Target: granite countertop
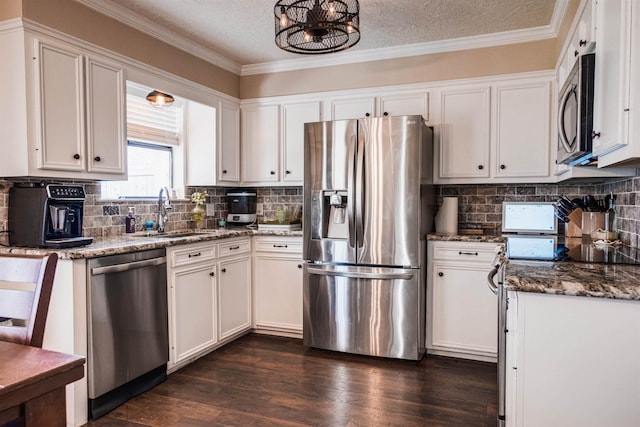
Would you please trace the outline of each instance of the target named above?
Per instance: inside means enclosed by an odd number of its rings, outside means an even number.
[[[453,234],[443,234],[431,233],[427,235],[427,240],[434,241],[442,241],[465,242],[490,243],[504,243],[508,240],[503,235],[488,234],[471,234],[465,235]]]
[[[523,292],[544,293],[548,294],[592,297],[640,301],[640,266],[624,264],[611,264],[560,262],[528,261],[517,261],[509,260],[506,269],[505,285],[508,290]]]
[[[60,259],[80,259],[119,254],[186,244],[216,240],[235,237],[250,236],[274,236],[291,237],[302,236],[302,231],[259,230],[244,228],[229,228],[225,229],[197,230],[183,230],[167,233],[163,235],[144,235],[144,233],[136,233],[136,235],[123,235],[100,239],[95,239],[91,245],[64,249],[51,249],[0,246],[0,254],[39,255],[53,252],[57,253]],[[180,234],[192,232],[195,234],[180,237]]]

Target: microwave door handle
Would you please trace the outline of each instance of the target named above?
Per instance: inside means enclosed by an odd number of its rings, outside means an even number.
[[[564,127],[564,113],[567,103],[569,99],[576,91],[576,85],[572,84],[570,89],[564,94],[562,99],[560,103],[560,107],[558,113],[558,128],[559,137],[560,141],[564,148],[567,153],[571,153],[572,148],[567,138],[566,133]]]

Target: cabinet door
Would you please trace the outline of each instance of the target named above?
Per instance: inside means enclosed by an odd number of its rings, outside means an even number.
[[[457,352],[482,354],[495,356],[497,352],[497,298],[487,287],[486,280],[489,268],[484,269],[478,264],[461,264],[433,263],[431,299],[430,307],[433,311],[432,324],[432,344],[434,348]]]
[[[331,120],[339,120],[356,119],[364,117],[375,116],[375,97],[365,97],[367,98],[347,99],[334,100],[330,101],[330,114]]]
[[[196,186],[216,185],[216,121],[217,117],[215,108],[208,105],[201,104],[193,101],[186,101],[183,111],[184,122],[185,162],[185,185]]]
[[[87,143],[87,171],[97,173],[126,174],[126,136],[125,87],[124,72],[121,66],[102,59],[88,57],[86,61]]]
[[[411,94],[387,96],[381,97],[379,100],[379,111],[381,115],[386,116],[421,115],[425,121],[429,119],[428,97],[428,93],[417,93],[415,94]]]
[[[440,152],[439,167],[439,178],[489,178],[490,122],[490,87],[455,90],[443,90],[441,94]]]
[[[279,158],[279,106],[275,105],[268,106],[257,106],[243,107],[242,112],[242,180],[249,183],[272,182],[278,182]]]
[[[304,124],[308,122],[315,122],[320,121],[320,102],[310,102],[308,103],[286,104],[282,106],[282,113],[283,117],[282,124],[283,133],[282,138],[283,162],[282,181],[290,183],[297,183],[302,184],[304,177]]]
[[[39,149],[38,168],[51,170],[84,171],[86,163],[85,142],[83,60],[81,53],[66,46],[48,42],[46,43],[36,40],[36,91],[36,101],[37,145]]]
[[[281,331],[302,333],[303,282],[301,258],[280,257],[264,254],[255,254],[255,277],[254,288],[255,327]]]
[[[622,132],[623,120],[629,107],[629,72],[631,21],[632,0],[616,0],[612,1],[596,0],[595,17],[596,27],[595,34],[597,49],[595,70],[594,107],[593,129],[594,133],[593,150],[594,154],[598,156],[608,153],[623,146],[629,142],[623,138]]]
[[[217,342],[216,308],[216,293],[215,264],[208,263],[199,265],[183,267],[172,271],[170,285],[171,317],[172,321],[170,326],[171,334],[170,340],[172,365],[177,363],[211,346]]]
[[[494,175],[498,177],[545,177],[549,176],[550,154],[550,82],[541,82],[522,85],[497,87],[495,99],[495,147],[496,158]]]
[[[218,164],[218,180],[221,182],[240,182],[240,109],[238,104],[226,100],[220,101],[218,109],[219,113]]]
[[[251,328],[251,256],[241,258],[233,259],[220,262],[219,267],[219,282],[218,286],[219,290],[218,319],[219,323],[220,339],[224,339],[234,334]]]

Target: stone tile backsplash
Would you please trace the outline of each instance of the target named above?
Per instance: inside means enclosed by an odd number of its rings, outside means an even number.
[[[601,198],[612,191],[616,196],[616,223],[622,242],[637,247],[640,243],[640,174],[633,178],[602,183],[550,184],[538,184],[454,185],[438,186],[436,204],[439,208],[443,196],[457,196],[459,201],[459,227],[466,228],[493,226],[499,231],[502,219],[501,210],[503,201],[555,201],[561,194],[571,198],[582,197],[588,194]],[[129,205],[134,207],[138,230],[147,221],[157,221],[157,203],[151,200],[100,201],[100,182],[70,181],[56,179],[55,182],[65,182],[83,185],[87,194],[85,202],[84,235],[96,238],[122,234]],[[190,195],[195,191],[207,191],[207,204],[213,204],[215,215],[205,217],[203,227],[216,228],[218,219],[227,216],[226,192],[230,189],[221,187],[188,187],[185,192],[187,199],[172,200],[172,208],[169,214],[168,230],[185,230],[195,227],[189,214],[194,205],[190,200]],[[277,208],[282,207],[292,212],[302,207],[303,192],[302,187],[258,187],[256,200],[263,205],[265,219],[274,219]],[[7,230],[9,189],[14,182],[26,179],[0,179],[0,243],[8,245]]]

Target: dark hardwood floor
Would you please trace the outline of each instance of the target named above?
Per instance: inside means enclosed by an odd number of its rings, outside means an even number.
[[[496,364],[429,356],[418,362],[393,360],[343,354],[303,347],[301,340],[252,334],[241,338],[170,375],[167,381],[145,393],[132,399],[103,417],[87,424],[94,427],[114,426],[297,426],[302,425],[325,426],[496,426]]]

